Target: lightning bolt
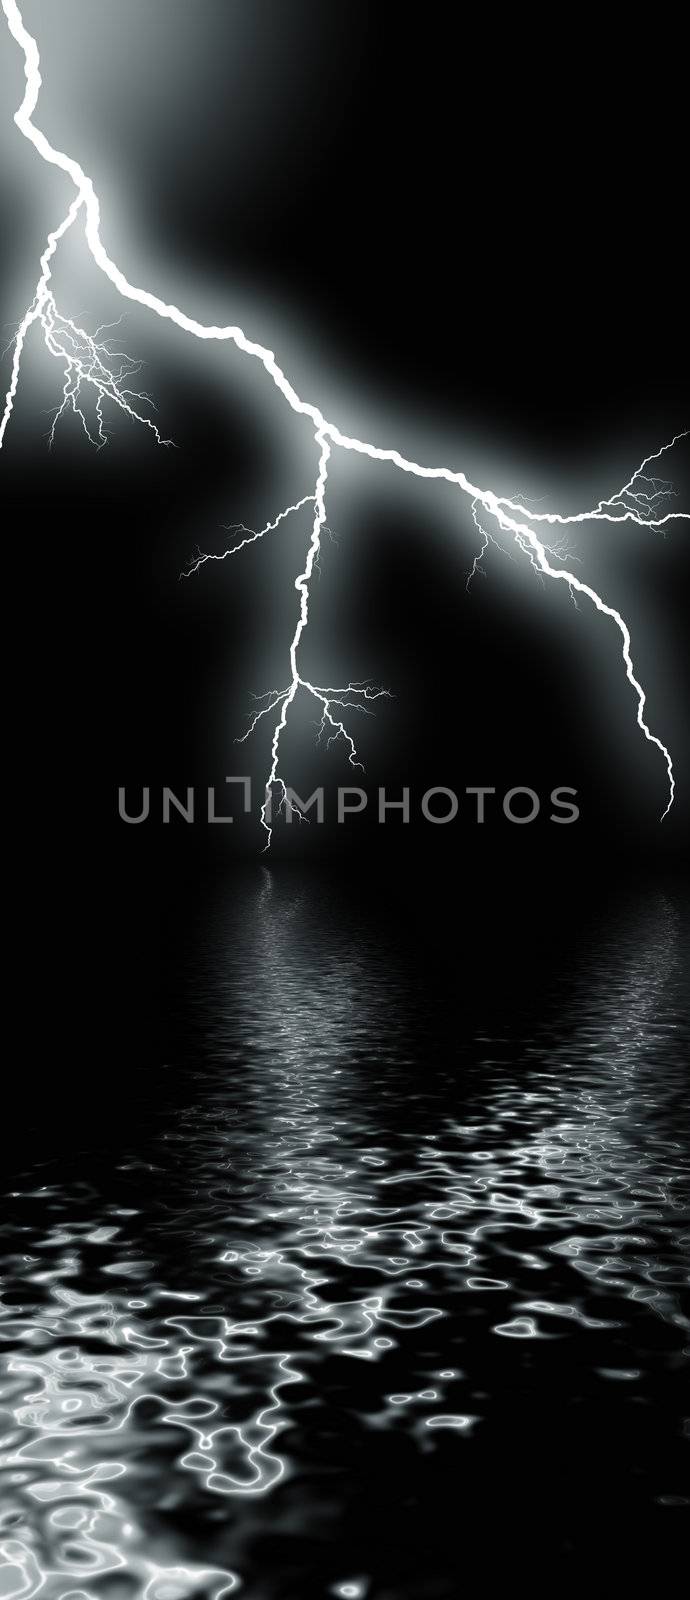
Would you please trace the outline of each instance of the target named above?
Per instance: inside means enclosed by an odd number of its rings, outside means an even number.
[[[190,576],[210,559],[224,559],[275,529],[291,513],[313,500],[314,516],[304,567],[294,583],[299,596],[298,617],[289,653],[290,679],[286,689],[269,691],[244,737],[248,737],[262,717],[276,714],[261,819],[270,847],[272,792],[277,787],[282,808],[291,804],[279,764],[280,744],[290,709],[300,688],[310,694],[322,708],[318,735],[345,742],[351,765],[359,765],[355,745],[339,713],[344,709],[369,710],[368,702],[386,693],[359,681],[340,690],[319,688],[299,673],[298,650],[308,623],[310,581],[320,553],[321,536],[326,524],[325,498],[330,456],[334,448],[359,454],[424,480],[440,480],[455,486],[467,498],[482,544],[468,581],[478,570],[489,543],[495,541],[486,524],[501,531],[542,576],[564,584],[573,602],[581,594],[617,628],[626,675],[636,698],[636,722],[646,740],[662,754],[668,775],[668,800],[661,820],[673,804],[675,785],[672,760],[667,748],[645,719],[646,694],[634,671],[629,628],[620,612],[566,567],[540,536],[540,526],[632,522],[642,527],[658,529],[677,519],[690,520],[690,514],[667,508],[673,486],[647,470],[686,435],[679,434],[644,459],[624,485],[593,508],[574,514],[532,510],[517,498],[501,497],[472,483],[463,471],[413,462],[393,448],[384,448],[346,435],[313,404],[300,397],[271,350],[249,338],[238,325],[206,325],[152,293],[132,285],[106,251],[100,235],[100,203],[91,179],[75,159],[53,147],[33,121],[41,84],[38,44],[26,29],[17,0],[1,0],[9,30],[23,54],[26,89],[13,121],[44,162],[59,169],[72,180],[76,193],[65,219],[48,237],[35,294],[15,336],[11,377],[0,428],[1,446],[17,394],[24,345],[32,323],[40,322],[48,351],[62,361],[65,375],[62,399],[51,429],[66,410],[76,412],[93,443],[106,443],[102,406],[107,400],[150,428],[159,444],[165,443],[148,412],[137,410],[149,397],[129,389],[128,380],[140,364],[110,351],[100,329],[92,336],[58,313],[50,287],[51,263],[58,245],[81,212],[87,245],[94,262],[123,299],[135,302],[199,340],[225,341],[261,365],[291,411],[311,425],[319,454],[315,490],[255,534],[241,529],[247,536],[220,557],[198,556],[183,576]],[[81,405],[81,391],[91,388],[95,396],[95,435],[89,427]]]
[[[316,686],[299,672],[298,653],[301,638],[308,624],[310,580],[319,560],[322,534],[326,527],[325,494],[331,445],[324,433],[316,433],[320,449],[317,478],[314,493],[287,507],[257,533],[238,524],[233,530],[245,536],[224,552],[213,555],[201,553],[194,557],[182,577],[191,577],[209,560],[224,560],[276,530],[287,517],[309,504],[314,506],[312,529],[304,570],[294,582],[300,597],[299,614],[289,653],[291,676],[288,686],[281,690],[271,690],[256,699],[261,708],[252,715],[247,731],[235,742],[245,743],[264,717],[279,711],[271,742],[271,765],[265,785],[260,817],[266,836],[265,850],[269,849],[272,835],[273,789],[277,787],[279,794],[278,813],[287,809],[301,821],[306,820],[302,811],[291,801],[287,786],[279,773],[279,753],[281,736],[287,725],[289,709],[301,687],[320,705],[317,741],[327,733],[327,748],[340,738],[348,750],[348,762],[363,771],[354,740],[337,712],[352,709],[371,715],[368,703],[388,696],[388,691],[361,681],[349,683],[342,688]]]
[[[28,333],[34,322],[41,325],[47,351],[63,366],[64,380],[61,402],[55,411],[48,436],[49,445],[53,445],[57,422],[69,409],[78,418],[89,441],[100,448],[108,442],[102,405],[107,401],[152,431],[159,445],[169,445],[172,441],[163,439],[153,419],[135,408],[137,402],[156,410],[150,397],[144,392],[131,389],[127,382],[141,370],[142,363],[112,347],[115,339],[103,337],[123,321],[101,326],[91,335],[72,320],[60,314],[51,287],[51,262],[59,242],[72,225],[82,203],[77,197],[59,227],[50,234],[40,262],[41,271],[32,302],[25,313],[14,337],[11,379],[0,421],[0,444],[1,448],[13,408],[19,382],[22,355]],[[83,391],[90,392],[94,403],[94,422],[90,424],[82,405]]]

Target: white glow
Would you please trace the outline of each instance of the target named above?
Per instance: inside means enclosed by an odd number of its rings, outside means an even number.
[[[300,677],[296,654],[308,621],[309,583],[319,555],[321,533],[326,521],[325,498],[329,460],[333,446],[389,465],[421,479],[447,481],[468,497],[482,540],[481,556],[490,537],[478,510],[509,538],[539,572],[566,585],[572,598],[581,594],[614,623],[620,635],[625,672],[637,700],[637,723],[646,740],[663,754],[668,774],[669,798],[662,816],[666,815],[674,799],[675,786],[671,753],[644,720],[646,695],[634,672],[629,629],[620,612],[560,562],[555,566],[549,558],[554,554],[534,529],[541,524],[564,526],[594,521],[633,522],[639,526],[656,528],[688,514],[666,510],[669,486],[646,472],[647,467],[675,444],[676,438],[646,458],[621,488],[589,510],[567,516],[554,512],[536,512],[519,502],[474,485],[463,472],[446,466],[426,466],[404,457],[397,449],[380,447],[345,434],[314,405],[300,397],[271,350],[250,339],[238,325],[206,325],[152,293],[133,286],[105,250],[100,234],[100,205],[93,183],[76,160],[53,147],[32,121],[41,85],[39,53],[36,42],[25,28],[17,0],[1,0],[10,31],[23,53],[26,79],[25,97],[13,120],[44,162],[61,170],[71,179],[77,192],[65,220],[49,238],[41,263],[41,278],[15,341],[12,375],[0,431],[0,444],[6,430],[18,384],[25,335],[34,321],[41,321],[47,338],[44,315],[50,308],[50,261],[61,237],[83,210],[85,235],[93,260],[123,298],[138,303],[197,339],[228,342],[261,365],[288,407],[312,426],[319,454],[315,491],[315,514],[304,569],[295,582],[300,598],[298,619],[290,650],[291,679],[286,691],[276,691],[269,708],[279,712],[272,741],[272,757],[261,815],[270,842],[271,832],[269,822],[272,786],[278,785],[284,804],[287,789],[279,770],[280,738],[299,687],[304,688],[322,702],[322,728],[327,725],[350,746],[349,760],[356,765],[355,744],[341,721],[331,718],[329,691],[319,689]],[[63,395],[65,403],[74,404],[69,365]],[[356,697],[363,687],[352,683],[338,694]],[[107,396],[121,406],[117,382]],[[136,414],[163,442],[149,417]]]

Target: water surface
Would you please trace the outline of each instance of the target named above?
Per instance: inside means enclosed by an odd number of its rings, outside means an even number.
[[[603,1539],[611,1554],[664,1551],[687,1516],[687,1284],[690,1159],[688,1106],[687,905],[674,891],[630,892],[575,919],[575,928],[535,932],[523,905],[499,924],[488,907],[472,932],[462,906],[435,932],[427,924],[430,901],[364,911],[355,885],[261,867],[214,884],[178,912],[166,992],[169,1084],[107,1141],[108,1102],[118,1099],[118,1082],[100,1081],[94,1049],[92,1139],[25,1164],[4,1204],[0,1411],[1,1595],[164,1599],[241,1592],[254,1600],[309,1600],[313,1596],[451,1600],[471,1573],[485,1580],[539,1557],[552,1577]]]

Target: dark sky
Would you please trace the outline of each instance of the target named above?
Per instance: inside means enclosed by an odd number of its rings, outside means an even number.
[[[572,511],[613,490],[644,455],[689,422],[682,303],[680,140],[672,68],[679,51],[668,37],[607,60],[595,32],[526,33],[523,18],[480,25],[435,3],[403,18],[394,8],[312,0],[96,5],[67,0],[59,8],[25,7],[42,49],[44,88],[36,120],[95,176],[102,199],[104,241],[129,277],[209,320],[234,320],[275,349],[299,388],[346,428],[426,461],[446,461],[504,492],[520,490]],[[310,488],[315,454],[308,433],[286,420],[265,380],[229,349],[197,350],[135,310],[127,317],[126,344],[146,359],[146,384],[178,449],[164,454],[122,425],[98,456],[68,427],[48,455],[45,416],[60,379],[36,358],[3,463],[13,553],[10,598],[21,621],[16,742],[29,844],[57,831],[83,872],[92,858],[131,849],[113,815],[117,784],[205,785],[245,766],[233,744],[250,701],[280,676],[294,625],[293,575],[302,567],[306,525],[187,585],[177,577],[192,547],[220,548],[222,522],[263,520]],[[308,669],[315,678],[373,677],[396,696],[360,734],[370,788],[525,784],[546,795],[556,783],[577,787],[584,807],[577,846],[609,850],[612,838],[663,856],[679,844],[690,785],[684,628],[688,567],[683,523],[667,535],[598,526],[572,540],[579,571],[627,615],[652,725],[673,749],[680,793],[661,836],[656,820],[665,802],[663,761],[638,732],[615,629],[493,551],[469,595],[464,582],[477,546],[466,500],[341,458],[333,463],[328,515],[337,536],[314,586]],[[2,82],[8,98],[6,321],[16,321],[32,291],[41,241],[66,209],[67,184],[43,170],[8,122],[21,83],[16,58],[3,39]],[[61,304],[96,321],[121,309],[74,242],[56,275]],[[348,781],[344,762],[314,756],[306,714],[291,753],[295,787]],[[459,864],[476,845],[476,829],[414,830],[420,850],[451,851]],[[525,832],[496,824],[489,848],[525,850]],[[690,505],[688,451],[676,450],[670,474]],[[248,756],[256,780],[266,767],[266,737]],[[530,851],[573,848],[552,840],[535,828]]]

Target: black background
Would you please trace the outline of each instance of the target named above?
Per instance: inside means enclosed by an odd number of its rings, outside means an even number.
[[[335,0],[264,0],[253,10],[253,62],[268,80],[244,86],[241,159],[236,157],[238,108],[215,63],[211,130],[202,67],[196,84],[199,124],[160,97],[150,142],[137,143],[146,111],[116,99],[101,114],[122,166],[119,217],[133,204],[124,254],[103,206],[107,246],[130,278],[218,321],[237,316],[233,284],[252,300],[251,334],[272,344],[301,389],[347,427],[423,459],[500,474],[502,491],[563,492],[572,510],[615,488],[644,455],[688,424],[679,40],[660,14],[627,37],[603,41],[604,18],[560,11],[539,20],[430,4],[416,10]],[[282,413],[233,348],[198,355],[135,312],[124,341],[147,359],[146,381],[177,449],[157,452],[148,436],[118,424],[101,454],[67,427],[49,454],[43,417],[18,406],[4,456],[6,671],[6,866],[19,869],[7,925],[18,953],[11,1165],[71,1152],[77,1175],[140,1132],[177,1092],[166,1063],[182,1056],[171,977],[210,880],[255,862],[263,839],[252,821],[226,828],[160,824],[160,787],[222,786],[225,774],[251,770],[256,798],[268,751],[265,735],[244,761],[233,744],[253,692],[269,687],[295,628],[292,578],[302,567],[307,524],[187,583],[178,576],[193,546],[222,549],[220,523],[268,517],[312,486],[315,452],[300,424],[275,441]],[[666,822],[663,760],[639,735],[614,632],[493,553],[468,596],[464,581],[476,549],[466,502],[379,468],[344,483],[334,462],[332,522],[338,536],[313,587],[313,644],[320,671],[375,678],[396,695],[361,732],[368,790],[412,788],[414,823],[286,830],[274,843],[276,872],[316,872],[326,856],[345,868],[364,920],[384,901],[403,929],[417,917],[419,883],[435,913],[429,940],[462,1004],[463,973],[496,988],[496,1003],[557,956],[570,924],[621,880],[655,882],[682,872],[689,781],[685,626],[688,566],[685,524],[663,535],[600,528],[579,547],[606,594],[629,618],[652,725],[674,750],[679,796]],[[458,822],[439,829],[420,822],[415,800],[431,785],[528,784],[545,797],[557,783],[577,788],[582,812],[576,827]],[[324,781],[328,798],[350,776],[342,759],[313,751],[305,721],[290,776],[302,795]],[[151,822],[128,828],[117,817],[117,786],[152,787]],[[212,53],[232,52],[235,9],[204,0]],[[588,1482],[623,1516],[605,1468],[581,1441]],[[547,1550],[549,1516],[568,1522],[555,1477],[534,1545]],[[270,137],[260,137],[272,82],[291,84]],[[160,73],[180,7],[160,5]],[[90,91],[75,47],[73,91],[86,118]],[[530,1526],[529,1457],[515,1510]],[[690,487],[687,453],[674,452],[672,477]],[[9,234],[24,202],[8,190]],[[45,214],[52,227],[65,200],[63,188]],[[632,1558],[640,1530],[625,1531]]]

